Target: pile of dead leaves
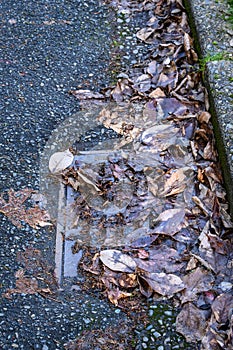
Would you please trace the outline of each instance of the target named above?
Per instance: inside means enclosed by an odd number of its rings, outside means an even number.
[[[148,11],[150,18],[145,27],[137,33],[137,38],[148,45],[149,50],[144,62],[133,66],[118,81],[115,87],[106,88],[101,94],[80,90],[70,92],[80,100],[109,98],[117,104],[105,106],[98,117],[98,121],[123,136],[121,141],[114,145],[119,160],[111,164],[112,154],[103,163],[112,169],[109,189],[130,171],[134,187],[125,209],[121,211],[121,221],[115,221],[112,230],[106,228],[106,221],[97,222],[98,228],[105,237],[104,244],[112,249],[103,249],[94,256],[92,265],[88,270],[99,277],[106,289],[106,293],[110,301],[116,305],[123,299],[132,296],[134,290],[138,288],[144,296],[175,298],[182,306],[182,310],[177,319],[177,330],[185,336],[188,341],[194,342],[201,341],[203,349],[231,349],[233,344],[232,332],[233,282],[232,278],[233,254],[231,237],[232,223],[227,212],[227,206],[210,119],[208,99],[201,80],[201,75],[197,64],[198,58],[194,49],[185,10],[180,0],[156,0],[137,3],[130,1],[114,5],[131,12],[137,10]],[[76,169],[62,175],[69,186],[76,179],[75,191],[81,193]],[[100,191],[95,196],[103,196],[103,188],[99,186],[104,177],[96,171],[91,179]],[[79,208],[80,202],[76,200],[76,226],[80,224]],[[92,208],[86,202],[82,202],[90,215]],[[120,235],[124,238],[120,243],[115,236]],[[89,221],[88,230],[93,225]],[[132,113],[132,107],[136,112]]]
[[[114,327],[109,327],[103,331],[103,330],[84,331],[80,337],[76,341],[71,341],[65,345],[65,349],[70,350],[88,350],[99,349],[106,350],[110,349],[117,350],[123,350],[127,349],[130,350],[134,348],[132,344],[133,344],[132,334],[129,333],[129,326],[127,323],[123,323]]]
[[[16,279],[15,288],[8,289],[4,294],[4,297],[11,299],[13,294],[39,294],[44,297],[48,298],[52,298],[54,294],[58,287],[56,279],[54,275],[53,266],[50,266],[47,261],[43,256],[41,251],[33,247],[29,247],[22,252],[18,252],[17,257],[17,261],[24,266],[16,271],[15,275]]]
[[[41,201],[41,195],[37,193],[33,190],[25,188],[25,189],[17,191],[10,189],[8,193],[0,195],[0,212],[7,216],[12,223],[19,228],[21,228],[23,223],[25,223],[36,229],[46,226],[51,226],[50,217],[44,208],[40,205]]]

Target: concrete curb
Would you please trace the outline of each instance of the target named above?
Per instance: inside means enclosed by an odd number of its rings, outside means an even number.
[[[199,56],[206,59],[205,69],[203,73],[204,83],[208,91],[209,96],[210,108],[217,146],[230,208],[231,215],[233,218],[233,93],[233,27],[224,19],[228,12],[228,6],[226,0],[218,2],[214,0],[184,0],[185,6],[188,12],[190,24],[193,36],[196,41],[196,45]]]

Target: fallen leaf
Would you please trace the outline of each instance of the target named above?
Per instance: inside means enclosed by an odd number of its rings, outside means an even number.
[[[104,250],[100,252],[100,259],[104,265],[105,265],[112,270],[117,271],[125,272],[129,272],[130,273],[135,272],[136,266],[136,264],[133,258],[126,254],[123,254],[121,251],[112,249],[114,250]]]
[[[143,28],[136,33],[137,38],[147,43],[148,43],[148,40],[152,34],[153,34],[155,30],[152,28]]]
[[[156,88],[156,89],[152,91],[149,95],[150,98],[156,98],[154,99],[161,97],[165,97],[165,94],[161,88]]]
[[[199,267],[192,271],[190,273],[183,277],[183,281],[185,285],[185,290],[183,291],[181,299],[182,303],[184,303],[192,301],[197,300],[199,294],[201,293],[212,289],[214,282],[214,278],[212,274],[202,268]]]
[[[80,100],[98,99],[104,99],[105,97],[104,95],[97,92],[94,92],[90,90],[78,89],[80,90],[73,90],[69,91],[70,94],[74,96]]]
[[[16,280],[16,288],[10,289],[8,289],[4,296],[7,298],[11,298],[11,295],[14,294],[35,294],[39,292],[40,290],[39,288],[37,279],[33,277],[25,276],[25,273],[23,269],[19,269],[15,274]]]
[[[133,86],[134,89],[140,92],[145,92],[149,90],[150,90],[151,86],[151,76],[148,74],[143,74],[137,78]]]
[[[211,307],[212,309],[212,311],[216,320],[219,324],[224,325],[228,324],[230,315],[233,308],[233,296],[230,294],[220,294],[214,301]]]
[[[118,306],[118,302],[120,299],[127,298],[133,295],[132,294],[132,293],[125,292],[118,289],[118,288],[116,289],[112,289],[114,290],[107,291],[108,298],[112,304],[115,304],[113,305]]]
[[[196,342],[202,340],[205,334],[207,324],[205,315],[204,311],[199,309],[191,303],[186,303],[183,307],[181,311],[178,315],[176,319],[176,331],[181,334],[186,338],[187,342]]]
[[[181,227],[185,227],[185,222],[184,224],[185,216],[185,210],[182,208],[178,208],[174,209],[169,209],[164,211],[154,220],[153,221],[153,229],[155,233],[164,233],[169,235],[173,235],[181,229]]]
[[[161,244],[156,246],[149,249],[148,250],[148,255],[149,255],[146,260],[145,260],[141,258],[135,258],[135,261],[137,265],[137,267],[145,271],[150,272],[161,272],[172,273],[179,272],[184,265],[181,261],[181,257],[179,253],[174,249],[166,246],[165,244]]]
[[[50,172],[54,174],[59,173],[63,172],[62,171],[70,166],[71,166],[72,162],[73,162],[74,156],[70,151],[68,148],[67,150],[66,150],[62,152],[57,152],[52,155],[49,160],[49,168]]]
[[[183,192],[186,187],[188,182],[187,179],[188,178],[192,177],[193,173],[193,170],[188,167],[183,167],[185,168],[175,169],[171,174],[171,175],[166,181],[164,185],[164,189],[160,192],[160,196],[171,196]]]
[[[30,207],[26,206],[25,202],[29,199],[34,191],[30,189],[24,189],[19,191],[15,191],[11,189],[8,192],[8,202],[0,195],[0,211],[10,219],[13,224],[19,228],[23,227],[22,226],[22,222],[24,222],[35,228],[47,226],[51,226],[50,217],[46,210],[37,205]]]
[[[159,273],[154,273],[146,272],[140,275],[140,277],[146,281],[152,290],[159,294],[160,294],[167,297],[171,297],[175,294],[181,291],[185,288],[185,286],[181,278],[176,275],[172,274],[167,274],[163,272]]]

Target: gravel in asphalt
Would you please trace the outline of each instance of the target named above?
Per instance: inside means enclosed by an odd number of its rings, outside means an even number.
[[[8,1],[1,4],[2,33],[1,38],[1,67],[3,86],[1,94],[0,177],[0,188],[2,192],[12,188],[18,190],[26,187],[38,189],[39,153],[43,148],[54,127],[79,110],[79,103],[67,92],[80,86],[84,88],[98,89],[110,83],[109,63],[111,59],[110,55],[115,25],[113,21],[114,13],[104,6],[100,5],[95,1],[41,1]],[[107,301],[100,300],[94,296],[82,295],[70,292],[70,295],[62,293],[55,301],[35,295],[17,295],[12,299],[1,298],[0,317],[0,348],[8,350],[13,349],[62,349],[65,342],[76,337],[84,329],[105,327],[110,324],[117,324],[126,318],[120,313],[116,313]],[[43,230],[37,231],[25,225],[21,230],[17,228],[1,215],[1,246],[0,250],[1,262],[1,287],[2,293],[15,285],[15,273],[21,265],[17,260],[17,254],[32,246],[42,251],[44,256],[53,263],[55,235],[53,231]]]

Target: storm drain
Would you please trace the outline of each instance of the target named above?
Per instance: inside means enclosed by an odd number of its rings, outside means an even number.
[[[174,124],[164,123],[162,113],[155,123],[154,119],[142,112],[141,106],[114,106],[110,105],[99,112],[82,112],[72,120],[68,120],[55,131],[45,150],[41,172],[42,176],[42,191],[47,194],[50,208],[57,220],[56,253],[56,275],[59,282],[64,278],[77,276],[77,267],[82,256],[82,247],[107,248],[127,247],[134,249],[147,246],[155,241],[159,234],[172,236],[185,226],[185,206],[191,199],[194,191],[193,170],[194,166],[189,150],[189,140]],[[48,172],[49,157],[62,149],[64,154],[68,148],[73,162],[65,166],[59,176]],[[177,195],[171,203],[167,198],[174,190],[169,184],[172,180],[176,181],[177,171],[182,179],[182,184],[175,191]],[[167,177],[167,170],[172,165],[177,169],[170,181]],[[57,212],[53,210],[59,204]],[[123,130],[124,137],[120,137]]]
[[[89,130],[76,141],[72,145],[72,150],[75,154],[73,163],[63,176],[63,183],[60,184],[56,241],[55,266],[56,265],[55,273],[60,285],[64,277],[77,277],[77,268],[83,253],[82,249],[77,249],[77,247],[86,246],[99,247],[103,245],[107,235],[103,235],[103,228],[100,229],[101,222],[107,218],[120,215],[127,205],[129,201],[123,198],[126,192],[129,194],[132,190],[133,185],[126,180],[117,182],[114,187],[115,196],[111,198],[111,189],[109,188],[102,191],[97,187],[98,183],[97,175],[106,170],[106,165],[110,161],[115,162],[121,159],[127,158],[127,152],[118,152],[113,149],[120,138],[119,134],[102,126],[98,126]],[[106,176],[106,187],[110,186],[112,179]]]

